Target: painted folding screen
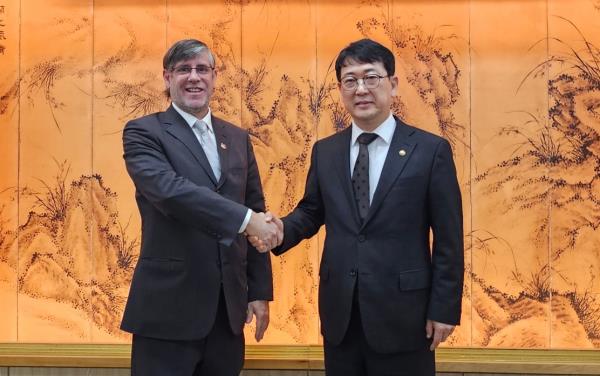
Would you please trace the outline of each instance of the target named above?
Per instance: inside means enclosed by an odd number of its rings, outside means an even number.
[[[588,348],[600,346],[600,103],[600,2],[596,0],[466,1],[217,1],[151,0],[142,2],[107,0],[81,1],[1,0],[0,5],[0,293],[1,309],[0,342],[127,342],[130,338],[118,328],[133,268],[138,257],[140,220],[122,159],[121,130],[127,120],[166,108],[167,102],[162,94],[161,57],[172,41],[190,37],[206,41],[217,55],[218,87],[210,108],[218,115],[251,131],[270,210],[284,216],[301,198],[312,143],[347,126],[350,119],[340,103],[332,63],[338,51],[353,40],[369,36],[389,46],[396,55],[400,91],[393,111],[407,122],[447,138],[453,146],[464,201],[466,274],[462,324],[449,341],[450,346],[529,348]],[[275,288],[271,325],[263,343],[274,344],[320,344],[316,300],[322,233],[282,257],[273,257]]]

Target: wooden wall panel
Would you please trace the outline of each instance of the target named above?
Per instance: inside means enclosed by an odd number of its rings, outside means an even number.
[[[471,233],[470,202],[470,122],[469,115],[470,95],[469,16],[469,2],[462,0],[444,2],[444,11],[440,12],[439,4],[431,2],[413,2],[397,0],[393,3],[391,20],[382,26],[386,31],[385,38],[390,41],[397,59],[396,66],[400,89],[395,112],[408,123],[448,139],[452,145],[459,182],[463,196],[464,234]],[[471,263],[471,250],[466,246],[465,253],[465,267],[467,271],[464,284],[462,323],[445,345],[458,346],[471,346],[471,281],[470,277]],[[464,240],[468,244],[468,237]]]
[[[85,2],[58,1],[30,1],[21,3],[20,71],[21,75],[19,124],[20,132],[19,157],[19,247],[17,271],[19,282],[18,319],[18,340],[24,342],[86,342],[90,340],[91,288],[93,264],[91,253],[90,234],[91,212],[89,191],[86,186],[86,177],[91,174],[91,107],[92,85],[90,71],[92,56],[92,3]]]
[[[252,1],[242,7],[242,123],[251,133],[259,166],[268,208],[279,216],[287,214],[296,204],[303,195],[305,178],[309,163],[311,146],[316,139],[316,109],[311,106],[317,84],[315,42],[315,9],[313,3],[306,1],[292,1],[272,2]],[[317,239],[313,238],[300,244],[295,250],[280,257],[272,257],[276,301],[272,303],[271,326],[263,342],[268,343],[316,344],[320,340],[317,309],[318,248]]]
[[[600,61],[600,38],[597,27],[600,16],[600,2],[572,2],[552,0],[548,4],[549,59],[546,67],[548,71],[549,119],[548,129],[545,134],[547,141],[544,151],[549,172],[545,183],[550,193],[551,207],[550,289],[552,293],[551,303],[552,309],[551,348],[591,348],[600,346],[600,308],[598,308],[600,288],[600,226],[600,73],[598,65]]]
[[[0,59],[2,66],[0,73],[0,159],[1,163],[0,174],[0,300],[3,306],[3,320],[0,320],[0,342],[12,342],[17,340],[17,277],[14,271],[17,259],[18,205],[18,163],[19,141],[19,104],[18,100],[19,86],[19,20],[20,5],[18,0],[0,2],[0,30],[4,39],[0,38]]]
[[[527,149],[532,136],[529,128],[542,128],[546,125],[547,99],[544,75],[527,75],[548,57],[546,45],[543,41],[546,35],[546,1],[521,2],[505,0],[500,7],[488,2],[473,2],[471,16],[471,94],[473,162],[473,225],[471,235],[473,258],[473,346],[543,348],[549,345],[550,310],[548,284],[549,238],[549,200],[539,185],[529,182],[537,179],[530,170],[535,163]],[[548,170],[541,168],[539,173],[544,174]]]
[[[145,114],[163,110],[168,104],[162,92],[164,88],[161,64],[166,45],[166,7],[164,1],[155,0],[133,5],[114,0],[94,1],[94,16],[93,31],[94,35],[93,76],[93,175],[88,181],[93,204],[92,245],[94,268],[94,278],[91,321],[93,342],[126,342],[130,340],[129,334],[122,332],[119,328],[133,270],[139,253],[140,237],[140,219],[134,197],[134,188],[124,167],[122,144],[122,129],[127,121]]]

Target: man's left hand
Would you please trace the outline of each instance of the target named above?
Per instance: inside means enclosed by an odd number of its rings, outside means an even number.
[[[264,300],[257,300],[248,303],[246,323],[251,324],[253,315],[256,316],[256,325],[255,338],[257,342],[260,342],[269,324],[269,302]]]
[[[438,322],[431,320],[427,320],[426,325],[426,334],[427,338],[433,338],[430,350],[433,351],[437,348],[440,343],[445,341],[452,333],[455,327],[456,326]]]

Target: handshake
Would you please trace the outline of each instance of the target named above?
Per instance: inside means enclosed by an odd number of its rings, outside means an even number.
[[[283,222],[278,218],[269,212],[261,213],[252,212],[250,220],[247,225],[245,233],[249,242],[260,252],[263,253],[267,252],[281,244],[283,240]]]

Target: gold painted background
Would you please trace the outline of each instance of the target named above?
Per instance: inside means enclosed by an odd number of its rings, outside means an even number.
[[[0,342],[121,343],[130,337],[117,329],[138,253],[140,220],[122,158],[121,131],[126,120],[166,108],[161,73],[161,57],[171,43],[186,36],[201,39],[209,44],[217,55],[218,87],[211,105],[213,112],[251,131],[270,210],[284,216],[302,196],[310,148],[316,140],[338,131],[350,121],[339,100],[332,63],[340,49],[353,40],[369,36],[389,46],[395,52],[401,92],[394,109],[405,121],[448,138],[453,146],[464,199],[466,275],[462,323],[449,342],[448,346],[528,348],[600,348],[600,49],[600,0],[589,0],[303,1],[232,1],[149,0],[142,2],[115,0],[0,0]],[[320,344],[316,305],[318,268],[323,233],[282,257],[273,257],[275,288],[271,325],[263,344]]]

